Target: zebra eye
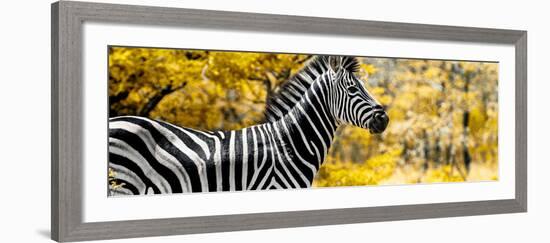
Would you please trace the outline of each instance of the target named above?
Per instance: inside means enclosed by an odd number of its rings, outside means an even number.
[[[357,87],[354,85],[350,86],[348,86],[348,92],[353,93],[355,93],[359,91]]]

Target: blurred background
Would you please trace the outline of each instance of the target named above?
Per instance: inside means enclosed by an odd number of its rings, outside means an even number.
[[[385,132],[379,135],[372,135],[368,131],[351,126],[341,126],[327,157],[314,182],[314,187],[473,181],[498,180],[498,63],[386,58],[360,58],[362,64],[358,76],[365,81],[367,88],[387,109],[391,122]],[[266,98],[315,56],[311,55],[186,50],[124,47],[109,47],[109,116],[137,115],[165,121],[178,125],[203,130],[228,130],[242,128],[263,122]]]

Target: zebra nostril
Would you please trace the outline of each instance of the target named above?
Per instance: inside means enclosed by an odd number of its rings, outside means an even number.
[[[374,115],[374,121],[370,129],[372,133],[373,132],[376,133],[380,133],[384,131],[388,125],[389,119],[386,113],[384,112],[382,112]]]
[[[385,127],[388,124],[389,120],[388,115],[387,117],[386,113],[382,113],[379,117],[378,115],[378,119],[381,125],[382,123]]]

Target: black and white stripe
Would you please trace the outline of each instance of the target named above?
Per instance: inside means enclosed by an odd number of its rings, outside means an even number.
[[[109,124],[109,166],[114,172],[114,180],[118,186],[110,188],[110,195],[182,193],[191,192],[229,191],[310,187],[314,177],[322,163],[334,138],[335,131],[340,124],[350,124],[365,128],[375,133],[382,132],[389,121],[383,109],[368,92],[355,74],[358,64],[356,58],[346,57],[318,57],[284,85],[268,103],[266,117],[269,122],[234,131],[209,132],[180,127],[171,124],[142,117],[128,116],[110,118]]]

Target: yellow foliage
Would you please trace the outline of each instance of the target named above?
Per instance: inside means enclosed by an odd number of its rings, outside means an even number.
[[[361,65],[360,65],[362,69],[366,74],[366,75],[370,75],[374,74],[377,70],[377,69],[374,65],[362,63]]]
[[[428,169],[425,176],[422,179],[423,182],[431,183],[438,182],[458,182],[463,181],[466,179],[461,176],[459,171],[458,171],[451,165],[443,165],[433,169]]]
[[[108,168],[108,175],[109,189],[110,189],[109,191],[118,189],[125,185],[125,183],[118,183],[115,179],[116,173],[112,168]]]
[[[362,163],[346,162],[341,162],[331,157],[327,158],[327,159],[317,175],[313,186],[321,187],[336,186],[377,185],[381,181],[391,176],[396,166],[397,160],[400,154],[400,150],[394,150],[386,153],[375,156]]]
[[[183,126],[206,130],[230,130],[252,125],[262,120],[267,92],[286,80],[301,67],[304,61],[308,59],[307,55],[204,51],[190,50],[120,47],[111,47],[109,51],[109,95],[111,100],[122,97],[119,101],[110,103],[111,116],[122,115],[142,115]],[[150,112],[144,112],[146,105],[159,95],[163,89],[171,90]]]
[[[382,58],[360,58],[361,62],[359,75],[372,95],[385,107],[390,118],[389,126],[383,134],[373,135],[364,129],[351,126],[340,126],[324,163],[313,184],[319,187],[410,183],[494,180],[498,179],[498,63]],[[262,122],[266,98],[293,74],[297,72],[311,56],[304,55],[243,52],[231,52],[123,47],[112,47],[109,51],[109,85],[110,115],[141,115],[166,121],[177,125],[205,130],[227,130],[241,128]],[[110,181],[110,186],[119,188],[120,184]]]

